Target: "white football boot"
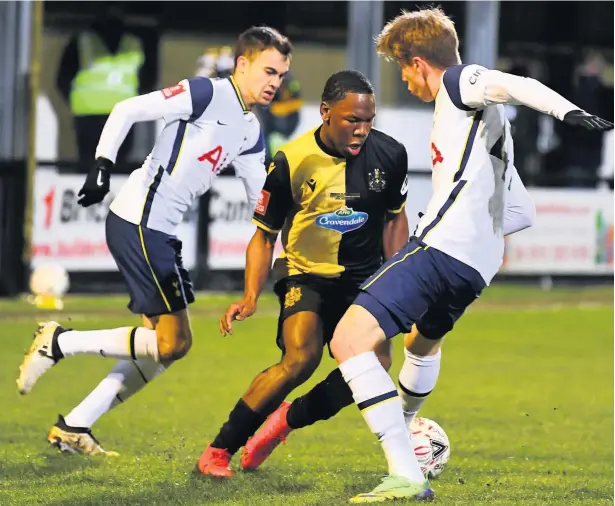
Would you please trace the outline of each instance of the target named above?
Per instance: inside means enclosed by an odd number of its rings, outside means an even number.
[[[63,416],[59,414],[57,423],[50,429],[47,438],[48,442],[53,446],[59,449],[61,453],[80,454],[94,456],[102,455],[109,456],[118,456],[118,452],[108,451],[104,450],[94,436],[89,428],[71,427],[66,424]]]
[[[43,374],[57,363],[63,357],[54,357],[52,346],[54,337],[66,330],[56,322],[39,323],[38,329],[34,335],[34,340],[29,350],[25,355],[22,363],[19,368],[20,374],[17,383],[20,394],[24,395],[30,392],[38,380]]]

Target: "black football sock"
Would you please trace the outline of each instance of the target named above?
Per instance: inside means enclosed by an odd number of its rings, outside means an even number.
[[[297,429],[311,425],[320,420],[326,420],[334,416],[345,407],[351,405],[354,401],[351,391],[338,368],[330,373],[326,379],[318,384],[309,392],[303,396],[296,399],[292,402],[287,414],[287,422],[291,428]]]
[[[230,413],[228,421],[224,423],[211,445],[213,447],[227,450],[232,455],[238,451],[265,421],[266,416],[253,411],[241,398]]]

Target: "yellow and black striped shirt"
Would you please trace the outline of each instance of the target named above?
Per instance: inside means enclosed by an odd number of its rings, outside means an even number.
[[[284,250],[274,269],[278,279],[289,275],[310,274],[328,278],[348,277],[359,283],[373,273],[382,264],[382,236],[385,223],[404,208],[406,198],[407,154],[403,145],[380,131],[372,130],[358,155],[347,159],[330,152],[320,141],[320,127],[288,143],[276,155],[268,170],[268,175],[254,213],[253,222],[263,230],[276,233],[281,231]]]

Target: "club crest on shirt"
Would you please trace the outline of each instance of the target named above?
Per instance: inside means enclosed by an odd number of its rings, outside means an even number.
[[[381,169],[375,168],[372,172],[368,173],[368,187],[370,191],[381,192],[386,188],[387,184],[385,174]]]
[[[293,286],[288,291],[285,296],[284,307],[287,308],[293,307],[302,297],[302,292],[300,287]]]

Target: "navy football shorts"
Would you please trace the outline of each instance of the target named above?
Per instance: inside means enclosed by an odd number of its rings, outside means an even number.
[[[306,274],[284,277],[275,283],[274,290],[280,302],[280,312],[278,320],[278,327],[276,341],[279,348],[284,352],[283,324],[286,319],[300,312],[306,311],[316,313],[321,319],[324,344],[328,344],[332,339],[335,328],[342,317],[359,293],[359,284],[348,280],[323,278],[318,276]]]
[[[409,332],[414,324],[422,335],[430,339],[439,339],[449,332],[468,306],[477,299],[486,285],[483,279],[475,269],[444,253],[420,242],[416,237],[412,237],[409,242],[361,286],[362,291],[354,303],[365,308],[377,319],[387,338],[403,333]]]
[[[175,312],[187,308],[188,304],[194,302],[194,294],[188,271],[183,266],[181,254],[182,243],[175,237],[165,233],[130,223],[110,211],[106,220],[106,238],[108,247],[127,285],[130,298],[128,307],[134,314],[143,314],[149,317]]]

